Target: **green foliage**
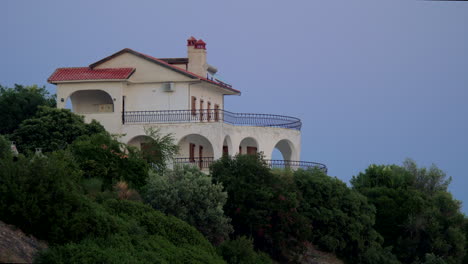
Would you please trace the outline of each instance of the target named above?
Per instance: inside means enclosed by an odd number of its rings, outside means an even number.
[[[217,244],[225,240],[232,231],[229,218],[224,215],[223,207],[227,199],[227,193],[223,191],[223,186],[220,184],[213,184],[210,176],[203,173],[197,168],[192,166],[181,167],[177,166],[172,170],[168,170],[162,173],[151,172],[147,184],[144,189],[144,200],[154,208],[170,215],[173,215],[185,221],[195,227],[213,243]]]
[[[368,169],[351,180],[353,187],[368,198],[369,202],[377,208],[375,229],[384,237],[384,245],[393,247],[392,252],[404,263],[418,263],[426,258],[426,254],[432,254],[449,264],[460,263],[465,254],[465,237],[462,230],[464,217],[460,212],[460,202],[455,200],[447,190],[447,186],[450,181],[443,172],[433,165],[429,170],[423,168],[419,169],[413,161],[407,160],[402,167],[394,165],[388,166],[371,165]]]
[[[99,237],[86,239],[78,243],[71,243],[54,247],[47,251],[43,252],[36,262],[41,263],[224,263],[209,242],[198,232],[192,227],[177,218],[163,215],[149,207],[137,202],[110,199],[105,201],[102,205],[112,215],[117,216],[126,223],[126,229],[107,238]]]
[[[228,240],[219,245],[217,249],[218,254],[223,257],[226,262],[230,264],[269,264],[273,262],[268,255],[262,252],[255,252],[253,245],[253,239],[248,239],[244,235],[233,240]]]
[[[11,142],[6,139],[3,135],[0,135],[0,159],[4,159],[9,157],[12,155],[11,150]]]
[[[222,183],[228,193],[228,198],[225,208],[225,212],[232,220],[235,235],[242,235],[253,237],[257,248],[268,253],[278,259],[284,259],[293,251],[299,251],[303,248],[302,243],[308,236],[310,226],[306,218],[298,213],[299,201],[298,194],[295,190],[294,179],[273,174],[259,156],[247,155],[240,155],[234,158],[225,157],[211,165],[213,180]]]
[[[14,88],[4,87],[0,85],[0,109],[3,111],[0,111],[0,134],[11,134],[14,130],[18,128],[20,123],[24,120],[33,117],[39,106],[44,105],[44,106],[55,107],[56,103],[54,97],[50,97],[45,87],[39,87],[37,85],[25,86],[15,84]]]
[[[136,149],[126,146],[110,136],[106,132],[89,136],[83,136],[74,141],[69,147],[70,151],[72,152],[84,174],[84,178],[99,178],[103,180],[103,188],[110,189],[113,185],[119,181],[126,181],[134,188],[140,188],[145,184],[149,169],[148,165],[141,157]]]
[[[58,109],[40,106],[34,117],[23,121],[18,129],[15,130],[12,136],[12,140],[16,141],[19,152],[33,151],[37,148],[42,148],[43,152],[47,152],[57,150],[64,149],[71,143],[80,136],[85,135],[89,135],[97,133],[105,133],[105,129],[100,124],[93,120],[91,124],[84,123],[83,117],[74,114],[67,109]]]
[[[158,129],[154,129],[150,127],[151,128],[145,129],[146,135],[144,144],[141,151],[143,158],[153,165],[154,168],[159,172],[163,172],[166,168],[168,161],[172,160],[178,152],[179,148],[177,144],[174,144],[174,139],[172,134],[162,135]]]
[[[115,218],[102,210],[81,194],[77,183],[81,176],[80,172],[69,154],[64,152],[58,152],[43,158],[37,157],[30,159],[21,157],[15,162],[9,159],[0,160],[0,212],[1,220],[7,223],[16,225],[28,234],[32,234],[40,239],[46,240],[50,243],[62,243],[68,241],[78,241],[89,235],[105,236],[118,230],[119,224]]]
[[[313,229],[309,240],[324,250],[332,252],[351,263],[393,263],[391,254],[387,254],[381,247],[383,241],[382,238],[373,228],[375,220],[375,208],[367,202],[367,199],[356,191],[350,190],[343,182],[336,178],[329,177],[319,170],[298,170],[294,172],[294,177],[298,191],[301,193],[302,198],[299,209],[300,213],[308,218]]]

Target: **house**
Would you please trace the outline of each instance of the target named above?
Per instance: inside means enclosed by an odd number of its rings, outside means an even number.
[[[120,140],[127,144],[141,148],[146,141],[145,128],[156,127],[163,133],[172,133],[181,151],[175,162],[184,163],[195,163],[203,169],[208,167],[209,163],[225,155],[252,154],[262,151],[271,166],[309,167],[314,165],[326,170],[323,164],[300,161],[301,139],[301,122],[299,118],[269,114],[232,113],[224,108],[224,96],[240,95],[240,91],[216,77],[217,69],[207,63],[206,43],[202,40],[192,37],[187,40],[187,58],[157,58],[129,49],[124,49],[85,67],[67,68],[58,68],[47,81],[57,85],[57,108],[64,108],[68,99],[71,99],[72,111],[85,117],[85,121],[98,120],[109,132],[124,135]],[[284,159],[272,161],[271,156],[275,148],[281,152]]]

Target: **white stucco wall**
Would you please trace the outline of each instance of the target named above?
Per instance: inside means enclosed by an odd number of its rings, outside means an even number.
[[[217,123],[205,123],[165,124],[143,125],[124,125],[122,131],[126,135],[120,139],[123,143],[127,143],[134,138],[138,136],[145,135],[144,129],[148,127],[152,127],[160,129],[160,133],[167,134],[171,133],[174,137],[175,141],[179,143],[182,148],[179,157],[188,157],[189,152],[188,143],[203,144],[203,140],[191,142],[182,139],[188,135],[199,135],[204,138],[208,139],[213,149],[213,156],[216,160],[222,156],[222,147],[227,135],[232,146],[229,152],[233,155],[237,154],[242,140],[246,138],[252,138],[258,143],[258,151],[264,153],[266,159],[271,159],[271,155],[277,143],[283,140],[287,140],[292,146],[293,152],[291,155],[291,160],[300,160],[300,151],[301,135],[300,131],[284,128],[264,127],[242,126],[235,126],[219,122]],[[204,145],[204,156],[208,156],[205,151],[210,147]],[[194,156],[198,156],[197,151]],[[246,149],[242,151],[245,154]]]
[[[148,111],[171,110],[184,110],[189,109],[188,90],[189,83],[174,83],[174,92],[168,92],[164,91],[163,86],[164,83],[132,84],[130,82],[124,90],[126,111]]]
[[[191,84],[190,87],[190,96],[195,96],[197,99],[197,109],[201,108],[200,107],[200,100],[204,100],[204,109],[207,109],[207,103],[211,101],[211,109],[214,109],[215,104],[219,105],[220,109],[224,109],[223,102],[223,94],[217,89],[206,84]]]

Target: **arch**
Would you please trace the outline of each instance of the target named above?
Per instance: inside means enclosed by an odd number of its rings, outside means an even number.
[[[178,143],[179,151],[178,158],[184,162],[188,162],[199,166],[200,169],[204,169],[208,168],[211,163],[214,159],[214,153],[213,146],[209,139],[202,135],[198,134],[190,134],[181,138]]]
[[[140,150],[142,149],[142,145],[148,141],[150,139],[152,139],[148,136],[144,135],[139,135],[134,137],[128,141],[127,145],[135,147],[139,149]]]
[[[272,152],[272,157],[277,155],[274,155],[275,150],[279,151],[281,153],[283,160],[289,160],[287,161],[293,160],[297,158],[297,154],[295,148],[293,144],[290,140],[286,139],[281,139],[283,140],[278,141],[274,147],[274,148]]]
[[[223,142],[222,151],[223,155],[232,155],[234,152],[231,139],[229,135],[226,135]]]
[[[239,145],[239,154],[255,154],[258,152],[259,146],[257,140],[252,137],[247,137],[243,139],[242,139]]]
[[[70,98],[71,103],[72,111],[77,114],[100,113],[107,113],[114,112],[114,103],[112,98],[110,94],[102,90],[80,90],[74,92],[68,96],[66,101],[68,102]]]

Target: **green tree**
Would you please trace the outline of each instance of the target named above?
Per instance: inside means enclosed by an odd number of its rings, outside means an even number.
[[[11,145],[10,141],[9,141],[2,135],[0,135],[0,159],[6,158],[11,156]]]
[[[465,255],[465,239],[462,229],[464,216],[460,212],[460,202],[453,199],[447,188],[450,179],[440,170],[434,166],[429,169],[420,169],[410,160],[406,160],[403,167],[394,165],[387,166],[383,165],[372,165],[364,172],[354,177],[351,181],[354,189],[365,195],[368,199],[377,209],[375,229],[384,237],[384,245],[393,247],[392,252],[404,263],[418,263],[426,258],[426,254],[432,254],[449,264],[460,263]]]
[[[381,247],[383,240],[373,227],[375,222],[375,208],[367,201],[366,197],[353,190],[349,189],[346,184],[338,179],[328,176],[319,170],[302,170],[300,169],[294,172],[294,177],[298,191],[302,197],[298,211],[309,219],[312,230],[311,235],[308,239],[322,249],[334,253],[350,263],[398,263],[395,258],[390,252]]]
[[[65,152],[51,153],[46,157],[37,157],[27,158],[21,155],[18,160],[0,159],[0,185],[0,217],[2,221],[15,225],[25,232],[53,244],[71,241],[78,241],[90,235],[105,236],[119,230],[118,220],[105,212],[81,194],[79,183],[81,177],[81,173],[70,154]]]
[[[128,182],[132,188],[140,189],[146,183],[149,167],[146,161],[142,159],[141,155],[137,149],[128,146],[120,142],[106,133],[102,133],[89,136],[82,136],[72,143],[69,148],[84,173],[84,178],[99,178],[103,180],[103,187],[110,190],[114,184],[120,181]]]
[[[11,134],[14,130],[18,128],[21,122],[26,119],[33,117],[39,106],[44,105],[44,106],[55,107],[56,103],[55,98],[48,93],[45,87],[39,87],[36,85],[26,86],[15,84],[14,88],[4,87],[0,85],[0,125],[0,134]]]
[[[19,128],[15,130],[11,138],[15,141],[20,152],[33,151],[37,148],[41,148],[45,152],[64,149],[78,137],[84,135],[90,135],[98,133],[105,133],[105,129],[97,122],[93,120],[90,124],[86,124],[82,116],[78,116],[67,109],[57,109],[48,107],[40,106],[35,116],[22,122]]]
[[[166,168],[168,162],[172,160],[179,151],[179,147],[174,143],[174,139],[172,134],[162,135],[158,129],[149,128],[145,130],[146,136],[141,150],[143,158],[148,162],[154,166],[152,167],[159,172],[163,172]]]
[[[300,252],[303,248],[303,244],[310,231],[310,225],[305,217],[298,213],[299,201],[293,177],[282,177],[272,173],[260,156],[248,155],[239,155],[234,158],[224,157],[213,164],[211,168],[213,179],[217,182],[221,182],[228,193],[228,199],[225,207],[225,213],[231,218],[235,231],[233,235],[253,237],[255,246],[259,249],[266,252],[275,258],[284,261],[292,258],[292,253]]]
[[[220,183],[214,184],[210,176],[203,173],[197,168],[192,166],[176,167],[172,170],[168,170],[163,173],[150,172],[148,182],[144,188],[144,200],[154,208],[167,214],[175,216],[185,221],[195,227],[213,243],[217,244],[225,240],[232,231],[229,218],[224,215],[223,207],[227,199],[227,193],[223,191],[223,187]]]
[[[253,245],[253,239],[248,239],[244,235],[233,240],[228,240],[219,245],[217,249],[218,254],[223,257],[226,262],[230,264],[269,264],[273,263],[273,262],[268,255],[262,252],[255,252]]]

